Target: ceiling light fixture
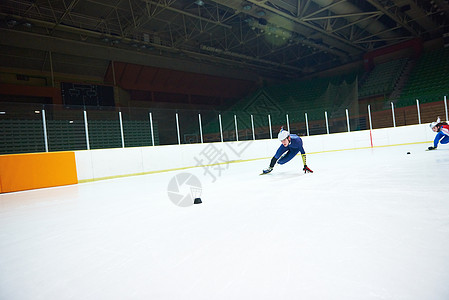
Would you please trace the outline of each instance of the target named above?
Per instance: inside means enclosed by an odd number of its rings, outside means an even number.
[[[18,23],[16,20],[12,19],[11,19],[7,21],[7,25],[10,27],[13,27],[17,25]]]

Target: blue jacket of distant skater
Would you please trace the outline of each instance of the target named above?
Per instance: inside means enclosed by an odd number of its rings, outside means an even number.
[[[445,144],[449,143],[449,125],[442,125],[440,131],[439,131],[434,139],[434,147],[436,148],[438,145],[438,143]]]

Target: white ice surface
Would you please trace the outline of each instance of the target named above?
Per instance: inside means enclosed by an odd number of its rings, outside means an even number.
[[[203,168],[124,178],[53,188],[5,194],[0,194],[0,300],[56,299],[272,299],[341,300],[392,299],[449,300],[449,200],[448,193],[449,147],[433,151],[424,151],[427,145],[414,145],[336,152],[308,155],[308,165],[315,173],[302,175],[300,156],[284,166],[276,166],[271,175],[259,176],[260,171],[268,165],[269,159],[221,166],[223,170],[210,169],[216,181]],[[185,207],[176,206],[168,199],[167,188],[170,179],[180,173],[192,173],[200,179],[202,186],[202,204]]]

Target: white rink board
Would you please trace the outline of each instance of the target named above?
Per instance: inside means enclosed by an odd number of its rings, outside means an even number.
[[[217,163],[223,163],[241,160],[249,160],[267,158],[271,157],[280,144],[275,138],[271,140],[265,140],[196,144],[169,145],[150,147],[123,148],[95,150],[75,151],[78,176],[79,181],[100,179],[110,177],[162,171],[192,167]],[[339,133],[302,137],[306,153],[370,147],[371,143],[369,130]],[[372,130],[372,139],[374,147],[413,143],[427,142],[432,141],[435,135],[429,128],[427,124],[378,129]],[[214,160],[210,159],[215,156]]]

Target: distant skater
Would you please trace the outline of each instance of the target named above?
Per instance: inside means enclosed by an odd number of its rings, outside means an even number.
[[[449,143],[449,125],[445,122],[441,122],[440,117],[438,117],[436,122],[431,122],[430,127],[433,131],[437,133],[434,140],[434,145],[429,147],[428,146],[428,150],[436,150],[439,143],[444,144],[445,144]]]
[[[301,138],[295,134],[291,134],[287,131],[282,128],[281,129],[278,135],[279,141],[283,144],[280,146],[271,160],[269,167],[263,171],[261,175],[264,174],[270,173],[273,169],[276,163],[281,165],[286,163],[295,157],[300,151],[304,167],[303,168],[304,173],[313,173],[313,171],[307,166],[306,161],[306,156],[305,152],[303,148],[303,143]]]

